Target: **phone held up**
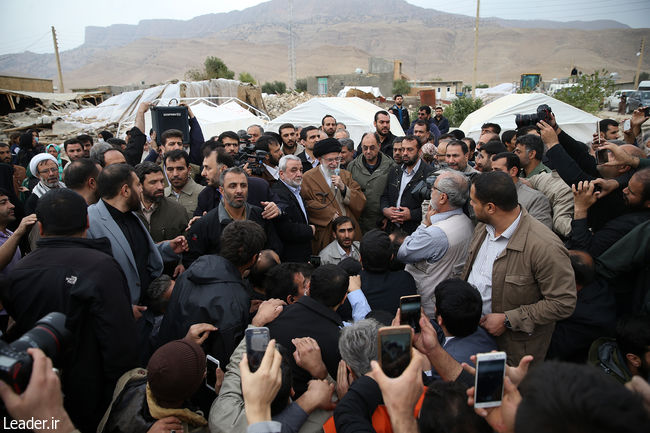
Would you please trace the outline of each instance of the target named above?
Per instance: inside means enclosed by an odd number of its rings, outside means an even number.
[[[248,362],[251,372],[255,372],[259,368],[269,343],[269,329],[266,327],[252,327],[246,329],[245,334]]]
[[[606,149],[596,149],[595,153],[597,165],[601,165],[609,161],[609,151]],[[597,132],[595,140],[594,138],[594,143],[600,146],[605,140],[601,136],[600,126],[600,122],[596,122],[596,126]]]
[[[410,296],[404,296],[400,297],[400,324],[408,325],[413,329],[415,333],[419,333],[421,331],[419,323],[421,315],[421,295],[414,295]]]
[[[210,355],[206,355],[206,372],[205,383],[206,387],[215,392],[215,386],[217,378],[216,374],[216,370],[220,367],[220,362],[216,359]]]
[[[477,408],[484,408],[500,406],[502,402],[506,362],[506,352],[492,352],[490,353],[477,354],[475,379],[474,406]]]
[[[389,377],[395,378],[400,376],[410,363],[411,359],[412,331],[410,326],[404,325],[402,326],[383,327],[378,330],[378,357],[379,363],[384,373]]]

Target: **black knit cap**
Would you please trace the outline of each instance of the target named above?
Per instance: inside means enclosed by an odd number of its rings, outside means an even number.
[[[147,368],[147,380],[152,393],[158,405],[167,408],[180,408],[184,402],[196,392],[203,381],[206,370],[206,362],[205,355],[201,347],[193,341],[183,339],[169,342],[158,349],[150,358]]]
[[[342,148],[341,144],[337,139],[331,138],[327,138],[316,143],[313,152],[315,157],[318,158],[329,153],[340,153]]]

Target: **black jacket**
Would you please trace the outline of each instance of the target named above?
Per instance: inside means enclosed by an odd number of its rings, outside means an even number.
[[[303,173],[305,173],[311,169],[316,167],[313,167],[311,162],[308,161],[304,150],[297,155],[296,156],[301,160],[303,169]]]
[[[297,302],[286,307],[279,317],[267,325],[270,331],[270,336],[287,349],[289,354],[293,354],[296,348],[291,341],[293,338],[312,337],[318,342],[323,360],[331,377],[336,377],[339,362],[341,358],[338,348],[339,329],[343,326],[340,316],[335,312],[309,296],[303,296]],[[293,355],[289,357],[293,373],[293,386],[297,398],[306,391],[308,382],[312,379],[308,372],[296,365]]]
[[[576,249],[586,251],[594,258],[599,256],[638,225],[650,219],[650,210],[642,210],[642,211],[627,213],[619,216],[605,223],[603,227],[593,233],[589,228],[587,219],[583,219],[573,220],[571,224],[572,230],[566,243],[567,249]]]
[[[406,271],[398,271],[379,273],[369,272],[363,269],[360,274],[361,280],[361,288],[372,310],[382,310],[394,314],[400,304],[400,297],[417,294],[417,288],[413,277]]]
[[[420,165],[417,171],[411,179],[404,190],[400,205],[404,207],[408,207],[412,218],[400,227],[409,235],[414,232],[421,222],[422,218],[422,201],[413,196],[413,188],[422,180],[429,176],[435,170],[429,165],[420,159]],[[396,206],[397,200],[399,196],[400,187],[403,171],[401,166],[395,166],[390,169],[386,186],[380,200],[380,209]],[[389,222],[387,226],[387,231],[392,231],[394,225]]]
[[[263,208],[261,201],[267,202],[271,201],[277,203],[278,198],[271,190],[268,183],[264,179],[253,177],[248,177],[248,197],[247,201],[249,204]],[[193,216],[202,216],[204,212],[208,212],[218,206],[221,196],[218,190],[212,187],[208,186],[199,193],[197,207]]]
[[[38,243],[39,248],[18,262],[11,272],[11,285],[2,295],[3,306],[16,321],[17,336],[33,328],[35,322],[48,313],[55,311],[63,312],[67,315],[66,326],[73,335],[65,345],[62,384],[65,397],[64,404],[74,424],[82,431],[94,431],[110,401],[116,382],[123,373],[137,366],[138,355],[136,327],[131,307],[130,296],[126,279],[118,263],[110,256],[111,248],[107,239],[63,238],[42,238]]]
[[[188,243],[189,251],[183,254],[183,265],[187,268],[199,257],[206,254],[215,254],[219,252],[221,234],[224,228],[232,221],[228,216],[220,215],[220,207],[218,206],[193,223],[186,235]],[[282,251],[282,244],[278,236],[273,222],[262,218],[262,209],[247,203],[248,211],[248,219],[257,223],[263,228],[266,234],[267,240],[265,248],[273,249],[280,255]]]
[[[283,246],[281,258],[282,262],[308,262],[311,255],[311,241],[313,238],[313,233],[296,197],[282,181],[277,181],[271,188],[277,195],[284,208],[283,215],[275,221],[278,236],[283,243]]]
[[[553,147],[546,152],[543,163],[550,168],[555,169],[569,187],[581,181],[590,181],[601,177],[596,168],[596,161],[587,151],[586,145],[575,140],[563,131],[558,136],[560,144]],[[624,213],[626,208],[622,189],[619,188],[596,202],[588,211],[588,225],[594,230],[599,230],[608,221]]]
[[[240,272],[235,266],[223,257],[211,254],[200,257],[177,279],[166,311],[161,324],[157,342],[158,346],[185,336],[191,325],[198,323],[209,323],[220,329],[211,334],[203,344],[205,352],[215,357],[225,366],[234,350],[244,336],[244,332],[248,324],[250,303]]]

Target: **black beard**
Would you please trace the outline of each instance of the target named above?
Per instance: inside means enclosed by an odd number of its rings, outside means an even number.
[[[402,159],[402,162],[405,166],[410,167],[414,166],[417,162],[418,158],[414,158],[416,159]]]

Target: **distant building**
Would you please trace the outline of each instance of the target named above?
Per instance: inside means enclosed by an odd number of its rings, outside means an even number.
[[[439,80],[430,80],[428,81],[422,80],[416,81],[408,81],[408,83],[411,87],[411,92],[408,94],[412,96],[417,96],[419,91],[428,90],[435,90],[436,96],[436,101],[453,99],[458,93],[462,92],[463,82],[456,80],[445,81]]]
[[[53,80],[49,79],[37,78],[21,77],[0,75],[0,89],[21,91],[44,92],[52,93],[54,89],[53,86]]]
[[[400,60],[389,61],[381,58],[372,57],[368,59],[368,73],[358,68],[355,73],[345,74],[341,74],[321,75],[307,78],[307,92],[314,95],[337,95],[340,90],[347,86],[365,86],[378,87],[384,97],[392,97],[393,84],[395,80],[408,78],[401,73],[402,63]]]

